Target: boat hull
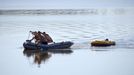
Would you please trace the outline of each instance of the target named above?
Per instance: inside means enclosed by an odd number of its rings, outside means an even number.
[[[66,42],[62,42],[50,44],[46,45],[42,44],[37,45],[37,44],[30,42],[24,42],[23,45],[24,49],[33,50],[42,50],[55,49],[63,49],[70,48],[73,44],[73,42],[67,41]]]

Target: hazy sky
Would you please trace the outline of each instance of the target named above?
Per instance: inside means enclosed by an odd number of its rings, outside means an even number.
[[[49,8],[53,8],[51,9],[56,8],[86,8],[101,7],[134,7],[134,0],[0,0],[0,9],[6,9],[4,8],[9,9],[23,9],[23,8],[25,9],[26,8],[28,9],[31,8],[29,9],[34,8],[32,9],[37,8],[42,9],[42,8],[46,9]]]

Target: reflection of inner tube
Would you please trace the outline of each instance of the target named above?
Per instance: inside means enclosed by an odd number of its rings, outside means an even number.
[[[103,41],[97,40],[96,41],[92,41],[91,44],[91,46],[111,46],[117,44],[113,41],[107,41],[103,40],[105,41],[101,40]]]

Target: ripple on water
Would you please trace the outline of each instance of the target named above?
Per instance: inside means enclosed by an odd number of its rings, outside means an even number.
[[[6,31],[6,33],[27,34],[23,32],[34,30],[38,30],[45,31],[51,35],[56,40],[54,41],[59,41],[61,40],[66,41],[64,40],[84,41],[84,40],[91,41],[97,39],[102,39],[109,38],[112,40],[118,41],[117,42],[117,46],[121,47],[132,48],[134,47],[134,39],[133,41],[134,35],[133,37],[134,32],[133,30],[134,28],[133,21],[129,22],[125,22],[126,19],[121,22],[120,20],[121,20],[124,18],[116,17],[115,20],[108,19],[104,17],[104,19],[103,20],[99,19],[98,21],[89,17],[85,17],[88,19],[81,20],[83,19],[78,19],[78,21],[76,17],[78,16],[75,16],[76,19],[64,20],[61,19],[63,18],[65,16],[59,17],[56,19],[57,20],[53,19],[52,20],[50,19],[48,20],[47,18],[39,16],[33,18],[40,18],[38,19],[33,19],[32,20],[31,15],[29,19],[28,17],[30,16],[24,17],[26,19],[24,20],[23,21],[23,16],[19,17],[21,18],[18,17],[14,20],[10,18],[11,19],[0,21],[0,34],[5,34]],[[104,21],[107,19],[107,22]],[[112,17],[107,17],[110,18]]]

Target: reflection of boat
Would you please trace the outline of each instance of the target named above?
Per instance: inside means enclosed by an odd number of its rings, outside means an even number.
[[[42,50],[55,49],[61,49],[70,48],[73,44],[74,43],[69,41],[56,43],[46,45],[42,44],[36,45],[38,44],[33,43],[28,40],[27,41],[23,43],[24,48],[27,49],[31,50],[35,50],[39,49]]]
[[[91,46],[111,46],[117,44],[113,41],[109,41],[103,40],[95,40],[97,41],[92,41],[91,44]]]
[[[40,50],[24,50],[23,53],[25,55],[28,57],[33,57],[34,59],[34,63],[39,65],[43,62],[47,62],[45,61],[48,60],[52,55],[53,54],[68,54],[72,53],[72,50],[64,49],[65,50],[61,49],[63,50],[42,50],[44,51]]]
[[[72,50],[68,49],[57,49],[45,50],[41,51],[43,50],[29,50],[25,49],[24,52],[25,53],[27,53],[29,55],[27,56],[32,55],[37,52],[41,52],[42,53],[47,52],[55,54],[69,54],[73,52]]]
[[[32,57],[33,55],[34,59],[34,63],[37,63],[39,65],[43,62],[44,62],[51,57],[51,56],[52,55],[47,52],[40,52],[39,50],[37,51],[38,50],[34,51],[29,50],[31,51],[25,50],[23,51],[24,55],[26,55],[28,57]]]

